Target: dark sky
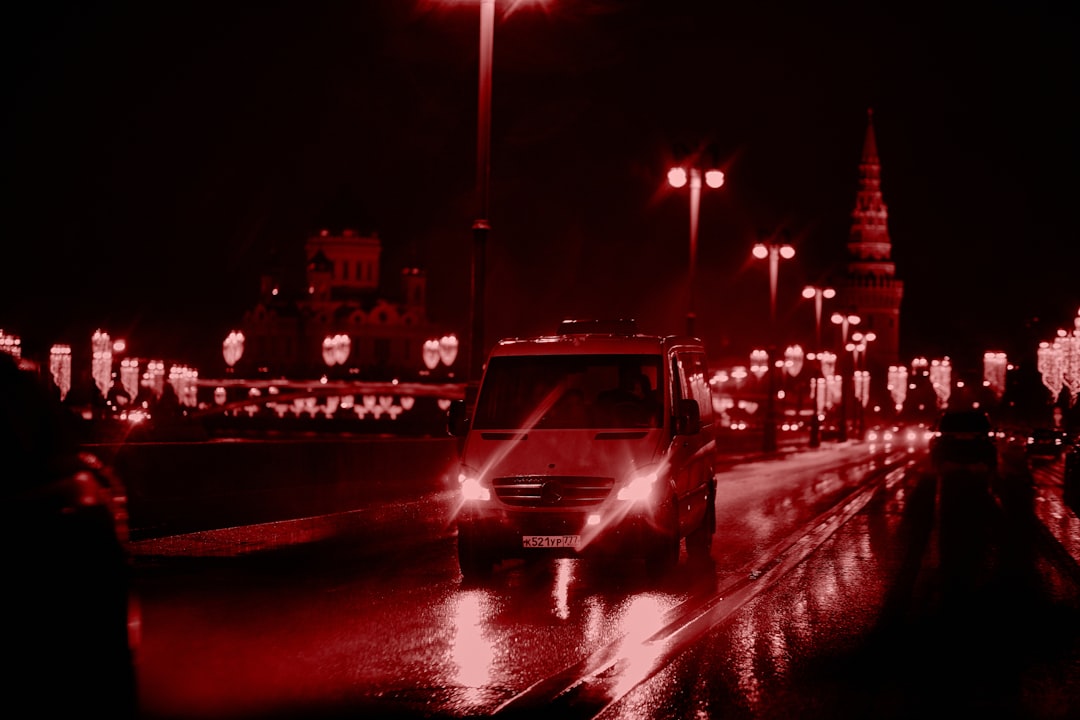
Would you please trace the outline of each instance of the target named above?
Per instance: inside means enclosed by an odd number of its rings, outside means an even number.
[[[684,325],[689,238],[687,193],[664,187],[675,146],[711,145],[728,178],[724,189],[702,193],[696,293],[699,332],[719,355],[759,345],[768,321],[768,277],[749,251],[761,231],[788,230],[799,255],[780,269],[778,316],[785,334],[806,340],[813,332],[813,305],[797,297],[804,283],[823,283],[843,266],[869,106],[873,109],[894,260],[906,287],[901,316],[901,354],[970,360],[991,349],[1023,354],[1070,322],[1080,306],[1080,251],[1075,230],[1077,97],[1076,25],[1060,3],[990,3],[961,12],[908,3],[795,4],[625,0],[498,1],[494,46],[488,337],[548,331],[563,317],[634,316],[651,332],[680,332]],[[383,281],[392,287],[406,263],[428,268],[433,321],[467,330],[471,224],[477,212],[476,162],[479,2],[361,0],[350,2],[37,3],[3,10],[3,281],[0,285],[0,329],[23,336],[27,354],[57,342],[85,343],[96,326],[128,339],[135,354],[199,357],[194,348],[220,349],[221,339],[256,299],[258,272],[273,248],[301,263],[305,235],[332,219],[379,233],[384,242]]]

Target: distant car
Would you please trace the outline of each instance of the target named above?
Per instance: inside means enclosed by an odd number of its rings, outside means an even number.
[[[902,427],[902,442],[910,449],[924,449],[928,447],[931,439],[934,435],[934,431],[927,425],[923,423],[916,423]]]
[[[1051,428],[1034,428],[1026,438],[1025,451],[1028,457],[1050,458],[1055,459],[1061,456],[1068,444],[1068,436],[1064,431]]]
[[[80,449],[69,413],[35,365],[0,351],[0,452],[5,464],[2,498],[5,506],[3,528],[6,630],[3,645],[10,660],[4,671],[6,701],[37,716],[135,718],[137,710],[136,658],[139,624],[138,604],[131,590],[126,493],[116,475],[97,457]]]
[[[942,412],[935,425],[933,435],[929,440],[930,464],[937,471],[958,470],[980,470],[994,472],[997,468],[997,434],[989,415],[983,410],[976,408],[948,409]]]
[[[865,441],[871,445],[871,450],[879,447],[885,449],[904,448],[910,451],[927,447],[932,431],[923,424],[895,424],[875,427],[868,430],[865,436]]]
[[[898,426],[879,426],[868,429],[865,435],[865,441],[873,446],[881,446],[890,447],[896,443],[900,438],[901,428]]]

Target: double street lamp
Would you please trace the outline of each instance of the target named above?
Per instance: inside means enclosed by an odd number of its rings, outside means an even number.
[[[767,371],[768,375],[766,405],[763,433],[763,452],[773,452],[777,449],[776,426],[776,385],[775,374],[777,338],[776,317],[776,307],[779,259],[793,259],[796,250],[790,243],[786,242],[786,234],[783,234],[785,241],[779,242],[772,239],[756,243],[753,248],[753,255],[759,259],[769,259],[770,319],[768,351],[769,359]]]
[[[802,290],[802,296],[807,299],[814,299],[815,317],[815,342],[813,359],[817,361],[816,367],[817,373],[813,380],[814,393],[809,442],[810,447],[820,447],[820,441],[821,405],[819,396],[824,386],[824,382],[818,382],[824,375],[820,356],[823,351],[821,333],[823,300],[835,297],[836,293],[835,289],[827,287],[807,286]]]
[[[851,341],[845,345],[845,349],[852,353],[853,363],[852,380],[853,396],[857,404],[856,410],[859,436],[861,437],[864,432],[865,407],[869,399],[869,389],[870,379],[869,372],[866,368],[865,358],[868,345],[876,339],[876,334],[872,332],[856,332],[852,334]],[[863,362],[860,367],[860,358]]]
[[[669,184],[673,187],[680,188],[689,184],[690,195],[689,258],[689,270],[688,287],[689,297],[686,323],[687,335],[695,336],[695,310],[694,293],[700,200],[703,175],[705,184],[711,188],[718,189],[724,184],[724,173],[718,169],[708,169],[703,172],[700,168],[676,166],[670,169],[667,176]]]
[[[841,395],[839,404],[840,416],[838,431],[838,441],[844,441],[848,439],[846,406],[848,402],[849,393],[849,383],[844,380],[841,371]],[[855,314],[847,314],[836,312],[831,317],[832,323],[841,327],[841,348],[847,347],[848,339],[848,331],[851,326],[856,326],[861,322],[861,318]]]
[[[478,214],[472,225],[473,246],[471,276],[470,350],[468,380],[470,388],[475,389],[478,385],[483,369],[485,347],[484,336],[486,254],[487,237],[490,229],[489,218],[490,190],[491,87],[495,0],[481,0],[480,16],[479,64],[477,135],[477,178]]]

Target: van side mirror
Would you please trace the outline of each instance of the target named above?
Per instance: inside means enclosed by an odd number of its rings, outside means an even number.
[[[700,409],[696,400],[692,399],[680,399],[678,402],[675,420],[675,434],[680,435],[691,435],[698,434],[701,430],[700,413]]]
[[[467,433],[469,428],[470,420],[467,415],[467,407],[464,400],[453,400],[450,405],[447,411],[447,431],[450,436],[457,437],[464,437]]]

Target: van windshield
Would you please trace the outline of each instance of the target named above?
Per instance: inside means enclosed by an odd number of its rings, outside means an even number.
[[[664,391],[661,354],[548,355],[493,357],[483,379],[472,427],[485,430],[546,429],[654,428],[663,426]]]

